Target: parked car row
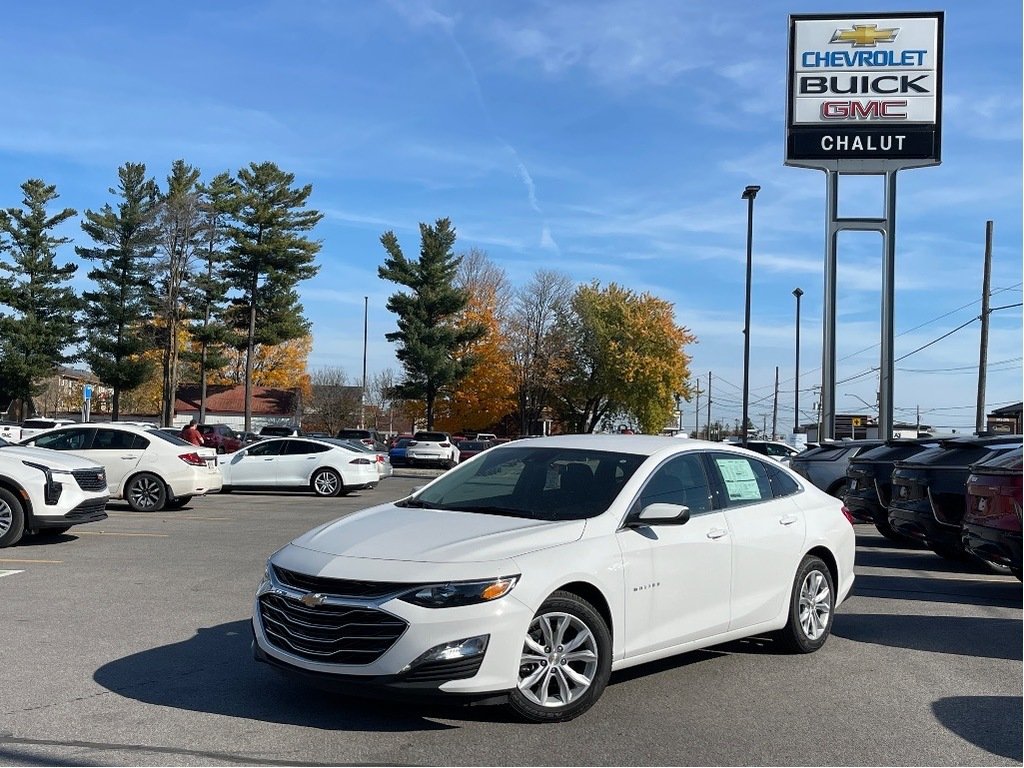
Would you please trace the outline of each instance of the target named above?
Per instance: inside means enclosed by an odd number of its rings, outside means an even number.
[[[14,544],[26,533],[66,532],[72,525],[105,519],[107,499],[124,499],[134,511],[149,512],[180,508],[197,496],[240,488],[309,490],[320,496],[333,496],[372,487],[393,472],[387,455],[356,440],[302,437],[265,438],[246,446],[232,429],[219,430],[220,425],[205,425],[211,444],[198,446],[184,440],[175,428],[160,428],[139,423],[113,422],[58,425],[25,438],[18,444],[0,438],[0,548]]]
[[[899,543],[925,546],[944,558],[958,560],[978,557],[999,570],[1009,570],[1019,577],[1021,570],[1020,547],[1020,464],[1012,459],[1021,451],[1021,435],[1004,436],[960,437],[944,439],[892,440],[861,453],[848,463],[845,506],[856,519],[873,523],[884,536]],[[987,497],[999,500],[999,511],[990,516],[986,514],[993,503]],[[997,479],[985,486],[990,465],[994,468]]]

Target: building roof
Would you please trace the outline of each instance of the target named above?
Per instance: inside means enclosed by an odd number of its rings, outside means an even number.
[[[1024,409],[1024,402],[1018,402],[1018,403],[995,409],[990,412],[990,416],[1007,416],[1020,415]]]
[[[298,391],[253,385],[252,390],[252,414],[259,415],[290,417],[295,414]],[[207,385],[207,394],[206,409],[208,414],[243,414],[245,409],[244,396],[244,385],[212,385]],[[178,413],[198,412],[200,401],[200,386],[196,384],[179,385],[174,411]]]

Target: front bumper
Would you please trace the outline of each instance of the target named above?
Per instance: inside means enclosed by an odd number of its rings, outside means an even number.
[[[343,664],[315,661],[288,651],[271,641],[265,630],[261,613],[260,596],[269,592],[286,599],[299,600],[303,593],[276,585],[261,590],[254,600],[252,624],[255,658],[285,672],[321,687],[369,696],[405,691],[478,699],[503,695],[516,685],[524,638],[534,613],[511,594],[490,603],[439,609],[424,608],[393,598],[380,602],[353,601],[352,605],[368,607],[402,620],[407,625],[393,644],[376,659],[367,664]],[[489,635],[486,649],[474,674],[467,676],[465,667],[452,667],[454,679],[447,679],[443,667],[424,675],[422,667],[410,666],[426,652],[436,646],[480,635]]]

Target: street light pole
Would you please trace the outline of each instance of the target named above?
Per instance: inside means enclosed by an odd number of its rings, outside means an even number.
[[[795,362],[795,395],[794,418],[794,434],[799,433],[800,423],[800,413],[799,409],[800,391],[800,308],[801,298],[804,292],[798,286],[792,292],[796,299],[796,339]]]
[[[747,200],[748,205],[747,216],[745,311],[744,334],[744,363],[742,417],[742,446],[747,448],[748,436],[748,428],[749,368],[751,294],[752,260],[753,204],[760,187],[755,185],[748,185],[743,192],[741,198]]]

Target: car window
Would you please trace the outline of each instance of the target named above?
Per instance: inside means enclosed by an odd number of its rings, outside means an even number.
[[[780,445],[769,443],[766,447],[768,456],[789,456],[794,452],[790,450],[787,447]]]
[[[438,432],[417,432],[414,440],[428,442],[447,442],[449,438],[447,434]]]
[[[119,430],[100,428],[96,432],[91,449],[96,450],[134,450],[144,449],[149,446],[149,441],[144,437],[135,433]]]
[[[177,446],[184,445],[193,445],[180,437],[180,431],[176,430],[172,431],[168,431],[165,429],[155,429],[150,431],[149,435]]]
[[[723,502],[726,507],[735,507],[772,499],[774,495],[769,479],[767,465],[762,461],[732,454],[717,453],[712,455],[712,463],[718,473],[725,492]]]
[[[281,440],[270,440],[253,444],[247,451],[248,456],[271,456],[278,455],[281,451],[285,441]]]
[[[791,495],[800,492],[800,485],[787,473],[779,466],[765,464],[774,498],[779,498]]]
[[[327,451],[331,448],[326,445],[309,441],[301,440],[285,440],[284,447],[280,454],[285,455],[302,455],[313,454]]]
[[[83,428],[79,427],[60,430],[39,436],[34,439],[33,444],[37,447],[55,450],[83,450],[88,448],[95,430],[90,428]]]
[[[711,510],[710,488],[699,457],[691,454],[684,454],[669,460],[658,468],[640,493],[639,502],[639,509],[653,503],[667,503],[687,506],[693,515]]]

